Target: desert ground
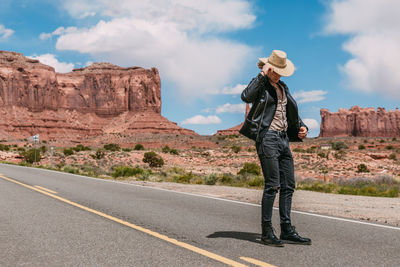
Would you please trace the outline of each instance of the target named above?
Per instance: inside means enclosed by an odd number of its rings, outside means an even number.
[[[76,147],[77,143],[67,143],[43,142],[35,146],[43,151],[41,161],[35,164],[40,167],[51,168],[50,146],[54,146],[53,169],[107,179],[115,179],[123,182],[206,195],[254,203],[260,203],[262,192],[262,185],[245,183],[228,185],[218,178],[212,184],[201,178],[213,176],[238,178],[238,173],[247,162],[258,164],[258,156],[252,141],[238,135],[222,136],[145,135],[129,139],[123,136],[108,136],[96,141],[82,142],[82,146],[91,146],[89,151],[75,151],[69,156],[65,149]],[[291,143],[295,164],[295,174],[297,182],[309,179],[328,182],[361,178],[391,177],[398,181],[400,174],[400,140],[392,138],[341,137],[343,138],[308,138],[302,143]],[[372,197],[335,194],[296,190],[293,209],[323,214],[389,224],[400,226],[400,198]],[[1,148],[10,147],[9,151],[0,151],[0,161],[21,164],[24,160],[20,153],[33,147],[33,142],[22,140],[3,140]],[[117,166],[128,166],[144,170],[146,175],[135,175],[128,177],[111,177]],[[151,167],[143,161],[144,154],[152,150],[163,158],[164,164],[160,167]],[[120,143],[121,148],[116,151],[104,150],[104,144]],[[100,149],[103,153],[102,157],[96,159],[95,154]],[[137,144],[143,145],[144,150],[134,150]],[[180,179],[175,179],[179,175]]]

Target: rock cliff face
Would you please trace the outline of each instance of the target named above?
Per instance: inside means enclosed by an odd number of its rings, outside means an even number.
[[[339,111],[335,113],[325,109],[320,109],[321,118],[320,137],[336,137],[353,136],[376,137],[400,137],[400,113],[399,109],[387,111],[383,108],[377,108],[377,111],[373,108],[361,108],[357,106],[353,106],[350,110],[344,109],[339,109]]]
[[[37,60],[26,58],[21,54],[12,52],[0,51],[0,133],[6,137],[25,138],[38,132],[45,139],[64,138],[79,139],[108,133],[131,134],[141,132],[185,134],[197,134],[190,130],[183,128],[161,116],[161,85],[157,68],[147,69],[137,67],[123,68],[107,63],[95,63],[88,67],[74,70],[66,74],[56,73],[52,67],[42,64]]]

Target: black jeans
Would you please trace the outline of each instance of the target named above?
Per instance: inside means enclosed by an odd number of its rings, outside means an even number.
[[[290,215],[291,211],[292,198],[295,187],[294,170],[294,166],[292,154],[289,145],[289,140],[285,132],[279,132],[268,130],[263,137],[261,142],[256,142],[256,148],[260,161],[265,181],[265,185],[262,200],[262,223],[265,224],[271,223],[273,205],[276,193],[280,190],[279,197],[279,203],[280,223],[291,223]]]

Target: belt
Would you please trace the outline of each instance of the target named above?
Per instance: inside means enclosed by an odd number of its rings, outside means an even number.
[[[272,130],[268,130],[268,132],[271,132],[276,134],[281,137],[286,137],[287,136],[287,132],[285,131],[280,131]]]

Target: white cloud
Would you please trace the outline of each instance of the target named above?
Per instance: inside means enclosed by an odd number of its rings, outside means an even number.
[[[55,55],[51,54],[42,54],[44,55],[34,56],[28,56],[29,58],[38,60],[42,63],[50,66],[54,68],[56,72],[62,73],[66,73],[71,71],[74,69],[74,65],[73,63],[69,63],[61,62],[56,59]]]
[[[89,15],[93,16],[94,14],[99,13],[104,16],[114,18],[129,17],[141,20],[152,21],[155,23],[162,22],[171,22],[176,24],[180,28],[186,30],[191,30],[195,29],[200,32],[212,32],[216,31],[221,32],[247,28],[251,27],[256,18],[252,12],[250,3],[245,0],[204,0],[202,1],[190,0],[91,0],[64,0],[61,5],[68,11],[71,16],[78,18],[83,18]]]
[[[327,94],[327,91],[319,90],[314,90],[310,91],[297,91],[292,94],[292,95],[299,104],[301,103],[314,102],[320,101],[324,99],[325,99],[325,95]]]
[[[201,115],[196,115],[181,122],[181,124],[217,124],[221,123],[221,119],[219,117],[215,116],[209,116],[205,117]]]
[[[4,25],[0,24],[0,40],[4,40],[11,36],[14,32],[14,30],[6,28]]]
[[[202,110],[201,111],[201,112],[208,113],[212,112],[216,109],[214,108],[206,108]]]
[[[303,121],[305,125],[306,124],[310,131],[311,130],[318,130],[320,129],[319,122],[318,124],[317,120],[309,118],[306,118],[301,120]]]
[[[233,95],[237,94],[241,94],[243,90],[248,86],[244,84],[238,84],[232,87],[224,87],[221,91],[222,94],[233,94]]]
[[[78,18],[85,12],[95,12],[101,14],[104,18],[95,25],[89,28],[81,28],[73,32],[60,34],[55,47],[60,50],[71,50],[90,54],[93,59],[100,61],[109,61],[115,64],[126,66],[139,65],[145,67],[159,67],[161,77],[175,84],[184,97],[196,97],[218,92],[238,75],[251,58],[256,49],[235,41],[217,36],[222,32],[228,32],[251,27],[256,17],[252,14],[250,4],[244,0],[209,0],[205,1],[183,0],[171,0],[137,1],[119,0],[115,1],[103,0],[66,0],[63,5],[71,15]]]
[[[217,114],[224,113],[245,113],[246,105],[247,104],[233,104],[227,103],[221,106],[219,106],[216,108],[216,112]]]
[[[83,13],[79,18],[84,19],[82,18],[92,17],[96,15],[96,12],[91,12],[87,11]]]
[[[398,70],[398,62],[400,62],[400,16],[397,14],[400,9],[400,1],[394,0],[343,0],[341,1],[332,1],[330,5],[330,10],[327,16],[327,23],[324,30],[329,34],[340,34],[349,35],[348,41],[344,43],[343,49],[353,57],[339,68],[345,77],[346,85],[351,88],[366,92],[377,92],[382,94],[387,97],[394,97],[400,99],[400,76]]]
[[[46,40],[52,38],[52,36],[56,36],[74,32],[78,30],[77,29],[76,27],[71,27],[63,28],[65,27],[60,27],[51,33],[42,33],[39,35],[39,39],[44,40]]]

